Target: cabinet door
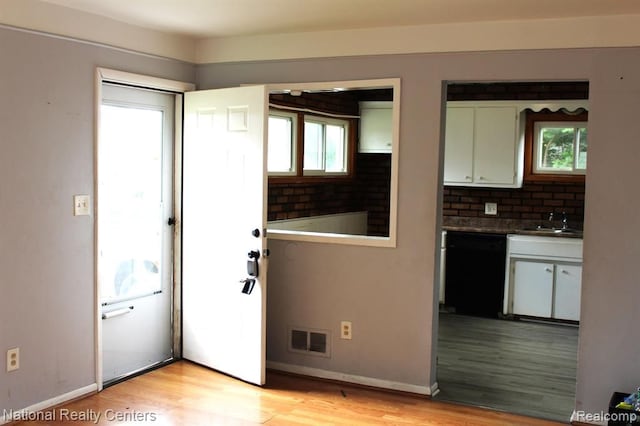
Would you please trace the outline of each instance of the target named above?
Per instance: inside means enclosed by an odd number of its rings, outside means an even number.
[[[447,109],[445,135],[444,180],[445,184],[452,184],[471,183],[473,179],[474,124],[475,109],[472,107],[451,107]]]
[[[495,184],[514,185],[516,177],[516,144],[517,112],[515,107],[478,107],[475,111],[475,135],[474,158],[474,183],[481,185],[486,184],[490,185]]]
[[[550,318],[552,313],[554,269],[554,265],[550,263],[518,260],[514,261],[513,292],[513,313],[519,315],[524,315]]]
[[[556,267],[556,282],[555,286],[553,316],[553,318],[579,321],[580,317],[581,278],[582,268],[580,265],[574,265],[558,264]]]
[[[372,108],[362,108],[360,112],[360,139],[359,152],[368,153],[392,153],[392,106],[391,102],[384,102],[389,106]]]

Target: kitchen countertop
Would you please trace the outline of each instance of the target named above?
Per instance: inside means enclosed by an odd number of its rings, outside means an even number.
[[[583,238],[583,232],[577,228],[575,232],[560,232],[554,233],[550,231],[544,232],[534,229],[541,223],[538,221],[509,219],[479,218],[455,217],[443,217],[442,229],[448,231],[467,232],[500,234],[517,234],[524,235],[575,238]]]

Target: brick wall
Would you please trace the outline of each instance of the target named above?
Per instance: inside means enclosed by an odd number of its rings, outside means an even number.
[[[585,184],[558,182],[532,183],[525,182],[522,188],[510,189],[463,187],[444,187],[443,216],[450,217],[470,217],[543,221],[547,219],[550,212],[559,213],[565,211],[568,215],[570,226],[582,229],[584,217],[584,202]],[[588,99],[589,82],[527,82],[529,83],[452,84],[447,87],[447,99],[451,101],[458,100],[491,100]],[[484,216],[484,202],[494,202],[498,204],[498,216]]]
[[[558,220],[563,211],[567,213],[570,227],[581,229],[584,218],[584,201],[585,187],[583,183],[547,182],[545,183],[524,183],[523,187],[518,189],[484,188],[460,187],[448,186],[444,188],[443,199],[443,215],[455,217],[476,217],[502,219],[532,220],[543,222],[547,220],[550,212],[556,213]],[[498,216],[488,216],[484,214],[484,202],[494,202],[498,204]]]
[[[350,212],[361,210],[359,201],[356,196],[355,181],[342,181],[341,182],[295,183],[268,183],[268,220],[278,220],[320,215]]]
[[[358,100],[353,91],[345,91],[334,93],[301,93],[300,96],[294,96],[287,94],[271,94],[269,98],[271,104],[300,108],[307,108],[319,111],[337,114],[352,115],[359,115],[359,107]]]
[[[269,183],[269,199],[268,220],[276,220],[365,210],[369,212],[369,235],[388,236],[389,224],[389,212],[391,156],[387,154],[356,154],[356,175],[352,181],[307,183],[299,184]],[[451,217],[472,217],[545,221],[551,211],[556,213],[567,212],[571,226],[581,228],[584,216],[584,183],[547,182],[543,183],[526,183],[520,189],[502,189],[463,187],[444,187],[443,215]],[[588,82],[546,82],[536,83],[456,84],[448,86],[448,100],[499,100],[522,99],[586,99],[588,95]],[[272,95],[272,101],[292,106],[302,106],[337,111],[335,99],[332,95],[317,96],[292,97],[288,95]],[[355,99],[345,92],[341,113],[352,113],[359,99]],[[484,216],[484,202],[494,202],[498,204],[498,216]],[[388,93],[370,93],[386,97]]]
[[[485,83],[451,84],[447,86],[447,100],[451,101],[468,100],[556,100],[579,99],[588,99],[589,86],[588,82],[524,82],[520,83]]]
[[[281,183],[270,181],[268,187],[268,220],[278,220],[320,215],[361,211],[368,211],[368,235],[375,236],[388,236],[389,228],[390,181],[391,171],[391,156],[387,154],[356,154],[356,176],[350,180],[341,180],[337,182]]]
[[[357,154],[355,160],[355,176],[351,179],[340,179],[335,182],[316,182],[310,181],[302,183],[282,183],[270,178],[268,186],[268,220],[278,220],[329,214],[363,211],[368,211],[368,235],[377,236],[388,236],[389,228],[389,217],[391,158],[389,154]],[[288,94],[270,94],[270,102],[274,104],[302,108],[306,108],[339,114],[355,115],[359,114],[359,100],[389,100],[393,97],[390,89],[378,89],[375,90],[352,91],[332,93],[303,93],[299,96],[292,96]]]
[[[358,192],[361,202],[362,210],[369,211],[368,220],[368,235],[373,236],[389,236],[389,230],[390,184],[391,178],[391,154],[359,154],[356,156],[357,186]]]

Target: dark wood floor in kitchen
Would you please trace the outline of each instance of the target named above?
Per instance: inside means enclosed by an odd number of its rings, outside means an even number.
[[[578,328],[573,326],[531,322],[502,320],[459,315],[440,312],[437,380],[441,391],[435,399],[491,408],[536,417],[568,422],[574,408],[578,334]]]

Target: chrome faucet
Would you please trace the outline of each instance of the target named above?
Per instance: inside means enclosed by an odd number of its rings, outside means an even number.
[[[563,211],[562,214],[562,229],[564,230],[568,229],[568,220],[566,212]]]
[[[548,223],[548,228],[553,229],[554,227],[554,213],[550,211],[548,219],[549,225]]]

